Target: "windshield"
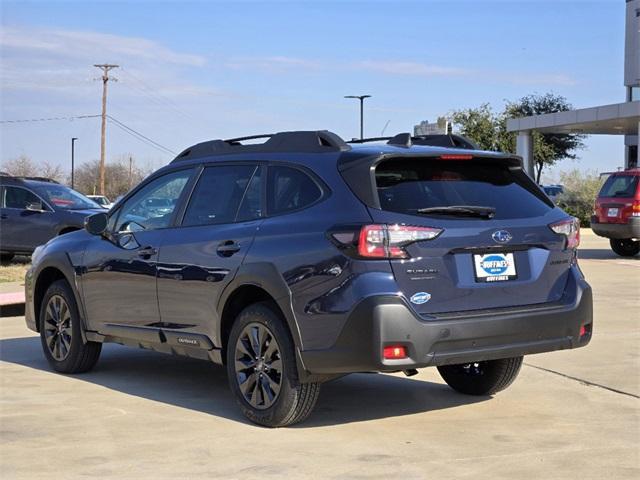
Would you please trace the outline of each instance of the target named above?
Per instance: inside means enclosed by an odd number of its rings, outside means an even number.
[[[599,195],[601,197],[608,197],[631,198],[635,196],[638,183],[639,176],[635,175],[612,175],[607,179],[602,188]]]
[[[504,219],[534,217],[543,215],[553,208],[532,181],[521,171],[513,171],[503,164],[479,159],[468,161],[459,161],[428,159],[404,159],[383,161],[376,169],[376,182],[381,209],[416,215],[442,214],[447,212],[428,212],[432,207],[465,207],[476,210],[480,207],[495,210],[495,219]]]
[[[101,208],[98,204],[78,192],[59,184],[53,184],[41,187],[37,190],[44,198],[47,202],[57,208],[69,210],[92,209]]]

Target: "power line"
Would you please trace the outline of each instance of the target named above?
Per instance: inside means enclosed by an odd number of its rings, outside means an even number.
[[[102,115],[81,115],[79,116],[57,117],[44,118],[28,119],[6,120],[0,120],[0,123],[4,124],[5,123],[19,123],[36,122],[51,121],[72,120],[77,119],[96,118]]]
[[[152,145],[170,154],[175,155],[177,153],[150,138],[132,128],[110,115],[106,115],[108,119],[113,122],[113,124],[119,127],[131,135]]]
[[[196,120],[192,116],[183,111],[175,102],[159,92],[130,71],[123,68],[121,68],[122,72],[141,86],[130,83],[126,85],[134,88],[141,93],[158,106],[168,108],[174,112],[177,113],[190,120]]]

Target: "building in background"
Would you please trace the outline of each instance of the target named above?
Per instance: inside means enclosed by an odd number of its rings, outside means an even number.
[[[640,127],[640,0],[626,0],[624,82],[626,90],[626,101],[621,103],[540,115],[510,119],[507,122],[507,131],[517,132],[517,154],[522,156],[527,171],[532,177],[534,172],[532,132],[537,131],[543,133],[573,133],[619,135],[624,135],[624,168],[632,168],[638,166],[638,142]]]
[[[436,123],[431,123],[427,120],[420,122],[420,124],[414,126],[414,136],[446,134],[451,133],[451,125],[449,121],[444,117],[438,117]]]

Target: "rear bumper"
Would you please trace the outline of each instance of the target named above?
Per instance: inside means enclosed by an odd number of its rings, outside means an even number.
[[[306,371],[315,374],[335,374],[368,371],[390,371],[504,358],[585,346],[590,342],[592,318],[592,290],[575,266],[572,271],[565,294],[560,302],[546,305],[432,316],[423,318],[415,314],[403,298],[398,296],[376,296],[365,299],[353,310],[335,345],[329,349],[300,352]],[[404,345],[410,357],[400,360],[383,360],[381,351],[385,345]],[[579,333],[582,325],[590,325],[587,335],[580,337]]]
[[[606,223],[599,223],[596,217],[591,217],[591,228],[595,234],[604,237],[614,239],[636,239],[640,238],[640,217],[630,217],[628,223],[624,224]]]

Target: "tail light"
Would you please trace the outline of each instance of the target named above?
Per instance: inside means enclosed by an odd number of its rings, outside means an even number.
[[[631,216],[634,217],[640,217],[640,200],[635,200],[632,205],[631,210]]]
[[[370,258],[409,258],[409,254],[403,249],[406,245],[418,241],[431,240],[437,237],[444,230],[436,228],[399,225],[366,225],[361,228],[358,243],[358,254],[363,257]]]
[[[566,243],[565,248],[570,249],[574,249],[578,247],[580,242],[580,224],[578,219],[572,216],[570,219],[548,225],[556,234],[563,234],[566,238]]]

